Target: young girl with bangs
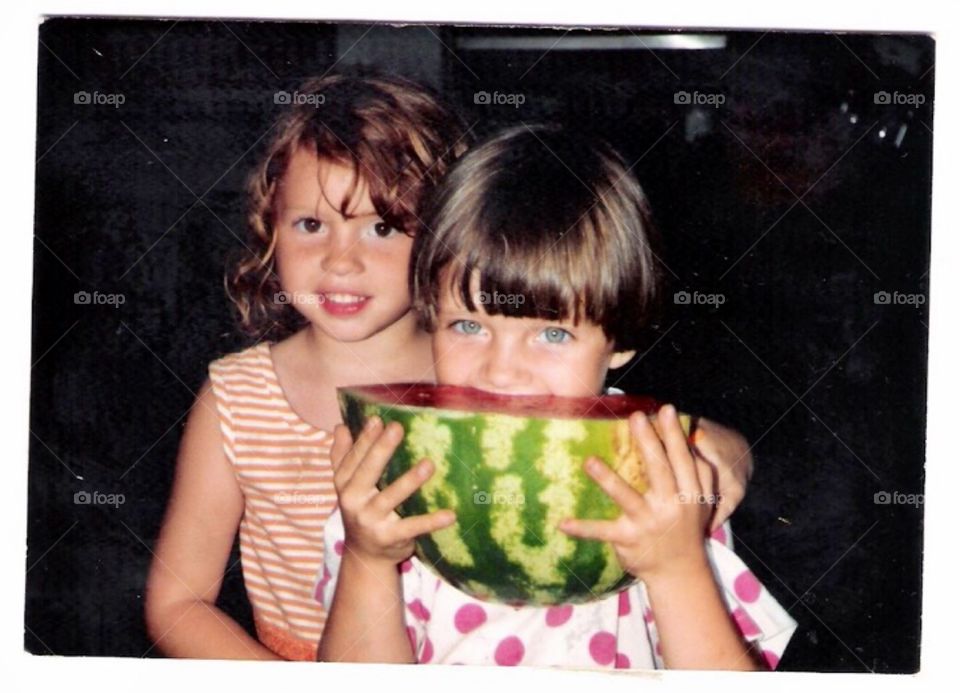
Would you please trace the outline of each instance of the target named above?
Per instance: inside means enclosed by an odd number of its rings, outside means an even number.
[[[429,483],[435,467],[426,459],[380,492],[374,484],[405,433],[397,423],[370,422],[354,444],[344,425],[336,428],[333,455],[340,510],[327,523],[325,568],[321,583],[330,618],[318,652],[323,660],[628,668],[774,669],[797,625],[734,553],[729,523],[710,534],[712,507],[698,500],[715,494],[711,467],[696,460],[673,407],[666,404],[650,423],[642,412],[630,416],[631,431],[647,465],[650,489],[642,495],[597,458],[586,460],[585,471],[623,511],[615,521],[562,520],[558,528],[569,536],[612,543],[622,568],[640,581],[617,594],[585,603],[547,607],[515,606],[475,599],[452,586],[412,554],[417,535],[452,527],[458,518],[451,509],[401,519],[393,510],[416,490]],[[639,184],[609,145],[551,128],[526,126],[506,131],[467,153],[453,166],[424,219],[432,233],[419,235],[413,246],[412,301],[432,338],[437,382],[504,395],[596,396],[602,393],[609,372],[631,362],[657,300],[661,283],[649,206]],[[497,294],[524,299],[488,302],[482,297]],[[454,532],[487,530],[461,527]]]

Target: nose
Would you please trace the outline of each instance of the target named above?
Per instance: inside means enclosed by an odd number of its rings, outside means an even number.
[[[493,338],[484,354],[481,369],[481,376],[484,382],[483,389],[507,393],[516,392],[526,386],[530,380],[530,372],[524,365],[520,345],[512,343],[510,339]]]
[[[321,261],[321,269],[325,272],[339,276],[360,272],[363,267],[361,255],[362,247],[361,241],[341,228],[331,230],[328,241],[324,246]]]

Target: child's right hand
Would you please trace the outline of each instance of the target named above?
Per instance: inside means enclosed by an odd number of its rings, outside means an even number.
[[[380,492],[376,485],[393,453],[403,437],[403,428],[394,421],[384,428],[379,418],[373,417],[368,422],[355,444],[347,426],[339,425],[334,429],[334,442],[331,454],[334,467],[334,479],[345,529],[345,551],[364,561],[399,563],[410,557],[414,550],[414,538],[444,528],[457,521],[452,510],[440,510],[429,514],[400,518],[394,509],[424,484],[434,472],[433,464],[425,459]]]
[[[630,430],[645,459],[650,488],[642,495],[599,459],[590,457],[585,464],[585,470],[621,509],[621,515],[616,520],[565,520],[560,526],[561,530],[575,537],[610,542],[623,568],[646,583],[674,584],[687,578],[690,573],[711,574],[703,542],[712,508],[704,502],[703,481],[674,407],[666,404],[651,422],[644,413],[636,413],[630,416]]]

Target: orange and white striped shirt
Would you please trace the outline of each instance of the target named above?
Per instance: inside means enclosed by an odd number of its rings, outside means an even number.
[[[281,388],[271,359],[270,344],[265,342],[210,363],[209,374],[218,410],[225,452],[232,465],[245,499],[245,509],[239,530],[244,581],[253,611],[259,641],[286,659],[313,660],[327,615],[315,595],[316,577],[322,564],[324,525],[337,503],[330,453],[333,435],[302,420],[292,409]]]

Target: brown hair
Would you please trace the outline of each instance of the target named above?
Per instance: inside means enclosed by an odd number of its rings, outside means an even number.
[[[274,125],[275,132],[248,183],[249,209],[248,213],[249,245],[229,266],[224,283],[228,295],[238,311],[242,331],[260,338],[281,339],[300,329],[307,321],[288,304],[274,299],[281,288],[274,268],[276,191],[294,153],[302,146],[315,151],[318,157],[335,161],[354,169],[352,192],[344,198],[341,213],[351,208],[354,196],[365,182],[375,210],[388,225],[413,236],[420,228],[419,207],[424,196],[444,175],[452,162],[467,146],[460,120],[428,89],[416,83],[390,76],[365,73],[352,75],[332,75],[307,81],[292,95],[279,91],[274,101],[292,103]]]
[[[411,293],[423,327],[435,331],[440,291],[449,287],[471,312],[480,304],[487,314],[555,320],[586,320],[600,326],[618,350],[635,349],[659,302],[662,279],[654,246],[657,239],[646,195],[619,155],[606,142],[572,133],[555,126],[521,127],[506,130],[463,155],[436,190],[424,217],[429,231],[416,236],[412,253]],[[479,278],[479,298],[471,295],[471,282]],[[448,287],[440,287],[441,274],[448,269]],[[499,295],[507,300],[483,300]]]

